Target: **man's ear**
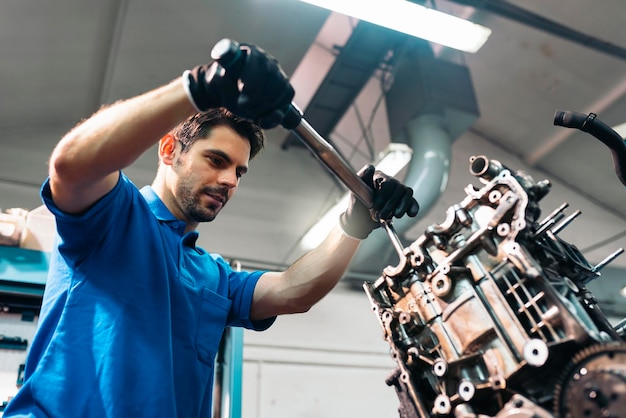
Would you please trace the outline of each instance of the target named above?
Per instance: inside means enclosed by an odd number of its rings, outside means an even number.
[[[176,139],[172,135],[168,133],[159,140],[158,150],[159,158],[164,164],[171,165],[175,159],[176,153],[177,143]]]

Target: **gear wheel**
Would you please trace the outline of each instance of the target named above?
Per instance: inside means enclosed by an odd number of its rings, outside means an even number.
[[[554,401],[554,412],[557,417],[566,418],[620,418],[626,409],[626,343],[619,343],[597,344],[584,349],[574,356],[563,377],[560,384],[556,386]]]

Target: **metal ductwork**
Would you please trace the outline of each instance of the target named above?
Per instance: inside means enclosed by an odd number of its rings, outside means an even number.
[[[412,187],[421,209],[417,218],[407,217],[393,221],[396,231],[401,238],[420,218],[427,214],[443,192],[447,183],[452,142],[471,126],[479,115],[477,103],[468,67],[433,57],[431,48],[425,42],[417,41],[406,48],[395,69],[393,84],[386,97],[391,136],[394,142],[407,143],[414,152],[403,182]],[[395,251],[384,231],[376,230],[361,245],[352,263],[346,278],[361,279],[370,275],[377,275],[388,264],[397,262]]]
[[[305,110],[303,116],[323,138],[328,138],[336,126],[375,72],[381,65],[389,51],[393,49],[396,44],[403,41],[405,36],[396,32],[361,20],[354,28],[345,45],[336,48],[339,52],[332,66],[311,100]],[[291,146],[303,146],[302,142],[293,134],[289,134],[282,145],[282,149],[287,149]]]
[[[337,48],[339,52],[334,63],[304,112],[304,117],[323,138],[328,138],[364,87],[392,50],[396,53],[393,71],[393,84],[385,96],[391,137],[394,141],[408,144],[413,149],[413,156],[403,181],[413,189],[421,208],[418,218],[404,218],[393,222],[400,237],[428,212],[445,188],[448,176],[451,147],[454,140],[473,124],[478,115],[478,108],[468,68],[464,66],[434,57],[429,43],[365,22],[358,22],[345,45]],[[363,242],[352,263],[346,279],[375,279],[389,262],[394,251],[385,232],[377,229]],[[283,149],[304,145],[291,133],[282,144]]]
[[[420,205],[420,212],[417,218],[406,217],[394,220],[393,224],[400,238],[414,225],[416,221],[425,215],[435,203],[447,185],[451,147],[453,140],[446,128],[444,116],[436,113],[425,113],[414,118],[406,125],[404,134],[394,139],[395,142],[406,142],[414,152],[403,183],[413,188],[415,197]],[[370,275],[377,277],[385,266],[389,264],[393,256],[397,258],[391,264],[397,264],[398,257],[384,230],[380,229],[372,232],[369,238],[363,241],[351,265],[347,280],[353,276],[360,281]]]

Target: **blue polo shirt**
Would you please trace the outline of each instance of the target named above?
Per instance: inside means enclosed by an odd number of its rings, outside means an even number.
[[[5,411],[4,416],[71,417],[210,417],[215,356],[225,326],[236,326],[259,330],[268,328],[275,318],[253,323],[249,315],[254,288],[262,272],[236,272],[219,256],[208,253],[195,245],[198,235],[196,231],[184,234],[185,224],[174,217],[150,187],[145,187],[140,191],[122,174],[114,189],[83,214],[77,216],[63,213],[52,202],[48,180],[42,187],[42,199],[57,219],[58,247],[53,253],[37,332],[29,351],[25,373],[25,383]]]

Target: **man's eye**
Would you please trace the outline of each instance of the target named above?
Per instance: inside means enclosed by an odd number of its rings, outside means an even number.
[[[222,165],[223,161],[221,158],[217,157],[210,156],[208,157],[207,157],[209,161],[212,165],[218,166]]]

